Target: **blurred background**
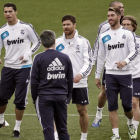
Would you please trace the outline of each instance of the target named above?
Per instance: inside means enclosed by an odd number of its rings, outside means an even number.
[[[76,29],[78,30],[79,34],[83,36],[89,40],[92,48],[94,44],[97,34],[98,27],[101,22],[107,20],[107,13],[109,4],[112,0],[56,0],[13,0],[9,1],[5,0],[0,0],[0,27],[4,25],[6,21],[3,14],[3,5],[9,2],[16,4],[18,11],[17,18],[25,22],[31,23],[35,29],[39,36],[43,30],[53,30],[56,34],[57,37],[61,36],[63,32],[61,18],[67,14],[71,14],[76,16],[76,22],[77,26]],[[94,71],[94,67],[92,73],[89,77],[88,84],[89,82],[89,95],[90,105],[88,105],[89,121],[90,119],[89,125],[88,140],[109,140],[112,135],[111,127],[109,121],[107,107],[107,103],[103,112],[104,116],[101,124],[99,128],[93,128],[92,125],[96,112],[98,97],[100,90],[96,88],[95,84]],[[32,103],[30,92],[29,91],[28,103],[22,123],[21,128],[21,140],[42,140],[43,138],[41,127],[38,121],[34,107]],[[80,129],[78,120],[79,120],[78,114],[75,105],[70,104],[68,108],[68,129],[71,139],[72,140],[80,140]],[[0,129],[0,140],[8,140],[12,139],[12,131],[15,123],[14,106],[13,101],[15,96],[13,96],[9,103],[5,114],[5,118],[11,126]],[[140,0],[120,0],[124,5],[125,11],[125,15],[132,15],[137,19],[138,27],[136,34],[140,36]],[[121,101],[119,101],[119,108],[118,112],[120,121],[119,128],[120,126],[120,135],[123,140],[128,140],[128,133],[127,135],[128,129],[126,123],[126,119],[123,115],[123,111],[121,105]],[[1,52],[1,56],[2,60],[5,55],[4,47]],[[37,53],[44,51],[44,47],[41,46]],[[138,133],[138,139],[140,139],[140,127]],[[0,64],[0,70],[4,66]]]

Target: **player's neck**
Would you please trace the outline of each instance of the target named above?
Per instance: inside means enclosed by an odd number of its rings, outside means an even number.
[[[116,24],[115,26],[111,26],[111,29],[114,30],[119,29],[121,27],[120,23]]]
[[[66,40],[67,39],[70,39],[74,38],[75,32],[75,31],[69,35],[65,35]]]
[[[55,50],[55,45],[53,45],[53,46],[49,48],[44,48],[47,50],[51,49]]]
[[[15,25],[18,21],[17,17],[15,20],[11,21],[8,22],[9,25]]]

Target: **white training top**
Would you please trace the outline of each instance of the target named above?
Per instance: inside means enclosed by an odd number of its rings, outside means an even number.
[[[13,68],[15,69],[19,69],[24,68],[31,67],[32,59],[31,60],[31,55],[37,51],[41,44],[40,40],[37,34],[33,28],[31,24],[28,24],[19,20],[18,21],[15,25],[10,25],[7,23],[3,26],[0,29],[0,53],[3,46],[5,47],[6,53],[4,59],[5,61],[4,66],[7,67]],[[24,55],[29,56],[29,60],[26,62],[22,64],[21,65],[22,60],[20,60],[20,57]],[[32,48],[31,46],[31,42],[33,43]]]
[[[109,29],[107,31],[100,35],[99,42],[99,47],[97,59],[97,63],[95,76],[96,78],[100,78],[104,64],[105,63],[106,70],[106,74],[124,75],[131,74],[132,74],[132,70],[133,68],[131,63],[129,62],[131,61],[136,57],[138,52],[137,52],[135,40],[134,34],[129,30],[121,26],[120,27],[120,28],[115,30]],[[116,64],[115,63],[120,61],[126,61],[127,65],[123,68],[122,69],[118,69]],[[104,62],[106,61],[106,63]]]
[[[98,32],[96,40],[94,44],[93,51],[92,49],[93,53],[93,64],[94,66],[97,58],[98,50],[99,47],[98,46],[99,37],[100,35],[101,34],[106,31],[106,30],[110,28],[110,23],[109,25],[108,20],[105,21],[99,25],[98,30]]]
[[[74,76],[80,73],[83,77],[79,83],[74,83],[74,88],[78,88],[87,87],[87,77],[90,73],[92,69],[92,54],[91,47],[89,41],[85,38],[79,35],[78,34],[77,29],[73,40],[68,40],[65,38],[65,34],[63,32],[63,36],[60,37],[56,39],[56,50],[60,51],[68,55],[69,56],[72,63]]]
[[[134,70],[133,68],[132,78],[140,78],[140,36],[139,36],[135,34],[136,44],[138,52],[138,54],[136,58],[132,61],[133,66]]]

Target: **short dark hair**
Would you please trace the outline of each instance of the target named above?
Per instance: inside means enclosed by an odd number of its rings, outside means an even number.
[[[76,17],[72,15],[66,15],[62,18],[62,22],[66,20],[70,20],[74,25],[76,22]]]
[[[55,40],[56,36],[54,32],[50,30],[45,30],[41,33],[40,37],[42,44],[45,48],[49,48],[53,46],[55,44]]]
[[[115,7],[109,7],[108,11],[114,11],[117,15],[121,15],[121,12],[119,8]]]
[[[17,11],[17,8],[15,4],[11,3],[8,3],[4,5],[3,9],[3,11],[5,7],[12,7],[14,11]]]
[[[133,32],[135,32],[137,28],[137,22],[135,18],[135,17],[128,15],[126,16],[124,16],[122,20],[123,22],[123,20],[127,20],[131,21],[132,26],[133,28]]]
[[[112,1],[109,5],[109,7],[115,7],[116,5],[114,4],[118,3],[122,3],[119,1]]]

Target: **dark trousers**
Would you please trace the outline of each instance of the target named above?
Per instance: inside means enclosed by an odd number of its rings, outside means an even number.
[[[56,126],[59,138],[59,140],[69,140],[69,135],[67,131],[67,107],[66,102],[65,100],[59,101],[55,101],[47,100],[43,97],[45,96],[39,96],[36,101],[36,109],[38,117],[38,118],[43,129],[43,133],[45,138],[45,140],[55,140],[54,137],[54,120],[56,125]]]
[[[122,101],[122,105],[125,112],[128,112],[132,110],[132,95],[133,85],[132,76],[130,75],[119,75],[107,74],[105,75],[106,85],[106,92],[108,104],[108,110],[111,111],[118,110],[118,94],[120,91],[120,98]]]
[[[7,104],[8,102],[8,101],[14,93],[15,91],[15,97],[14,104],[16,105],[17,109],[22,108],[24,108],[27,104],[27,98],[30,76],[30,70],[31,68],[16,69],[5,67],[3,67],[1,73],[0,90],[0,106],[3,106]]]

